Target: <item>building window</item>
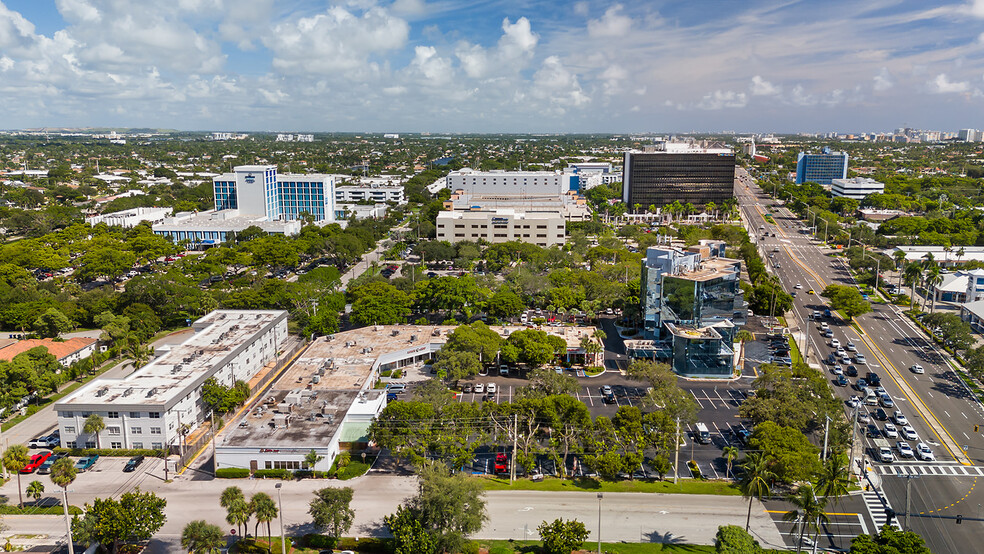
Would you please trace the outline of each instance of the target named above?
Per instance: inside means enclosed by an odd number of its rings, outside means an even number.
[[[76,441],[67,441],[66,443],[66,447],[70,449],[75,449],[77,448],[77,444]]]
[[[154,435],[158,435],[162,434],[162,429],[159,427],[151,427],[150,430],[150,434]]]
[[[141,442],[133,442],[132,445],[134,449],[143,449],[143,443]]]
[[[119,413],[115,411],[110,411],[107,416],[108,418],[113,419],[118,419],[119,417]]]
[[[164,447],[163,446],[161,442],[152,442],[150,447],[154,450],[160,450]]]
[[[160,419],[160,417],[161,417],[159,412],[151,412],[150,411],[149,416],[151,419]]]
[[[301,469],[301,461],[271,461],[267,460],[269,461],[265,461],[265,469],[274,469],[297,470]]]
[[[84,447],[87,449],[91,449],[96,447],[96,443],[93,441],[86,441]]]
[[[85,411],[81,413],[81,417],[86,418],[90,415],[91,415],[91,412],[85,412]]]
[[[66,434],[76,434],[76,428],[73,426],[66,426],[64,429]]]
[[[131,427],[131,433],[137,435],[142,434],[142,428],[140,427]]]
[[[74,416],[73,412],[69,411],[65,412],[59,412],[59,417],[70,418]]]
[[[134,418],[135,419],[140,418],[140,412],[130,412],[129,415],[130,418]]]
[[[117,442],[113,441],[115,442],[111,442],[111,448],[114,449],[118,449],[122,448],[122,444],[121,442]]]
[[[121,428],[118,426],[111,426],[107,427],[107,433],[110,435],[120,435],[121,433]]]

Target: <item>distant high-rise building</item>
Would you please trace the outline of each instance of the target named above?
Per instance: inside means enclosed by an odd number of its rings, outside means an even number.
[[[319,174],[288,174],[278,175],[276,166],[272,165],[236,166],[234,172],[220,175],[213,179],[216,210],[237,209],[241,214],[264,215],[270,220],[300,220],[302,213],[310,214],[317,221],[334,220],[335,210],[334,176]]]
[[[958,139],[962,141],[969,142],[978,142],[982,140],[982,132],[976,129],[961,129],[958,133]]]
[[[812,182],[824,185],[831,185],[834,179],[847,179],[848,154],[844,152],[832,152],[829,147],[825,147],[820,154],[811,154],[800,152],[797,159],[796,184],[801,184],[805,182]]]
[[[630,211],[637,205],[644,211],[650,206],[663,207],[676,201],[701,206],[709,202],[720,204],[734,196],[735,155],[729,147],[701,147],[685,143],[662,142],[641,151],[629,151],[624,154],[623,175],[623,201]]]

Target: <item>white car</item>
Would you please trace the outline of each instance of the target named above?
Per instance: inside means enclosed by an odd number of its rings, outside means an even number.
[[[802,284],[796,284],[794,288],[798,290],[802,289],[803,288]]]
[[[909,425],[906,416],[900,411],[895,411],[894,416],[895,423],[899,425],[904,426]]]
[[[917,364],[916,364],[912,366],[911,365],[910,369],[912,373],[917,374],[924,374],[924,369],[921,365]]]
[[[935,456],[930,448],[926,444],[919,442],[916,447],[916,453],[920,460],[927,461],[935,461]]]
[[[895,458],[891,448],[887,447],[881,447],[879,450],[879,458],[881,462],[885,463],[889,463],[894,462]]]
[[[902,434],[906,440],[916,441],[920,440],[914,428],[910,425],[905,425],[902,429]]]
[[[885,424],[883,432],[886,438],[898,439],[898,432],[896,426],[889,422]]]
[[[864,355],[862,354],[857,354],[855,357],[855,363],[859,365],[866,365],[866,359]]]
[[[895,444],[897,448],[901,457],[905,458],[909,458],[914,457],[914,453],[912,449],[908,443],[904,441],[899,441]]]
[[[478,383],[474,385],[473,392],[479,394],[483,394],[485,390],[485,385],[481,383]]]
[[[856,352],[856,345],[852,342],[847,342],[846,347],[847,351],[852,352]]]
[[[496,393],[497,388],[495,383],[489,383],[487,386],[487,394],[492,395]]]
[[[842,366],[838,365],[835,365],[833,369],[833,374],[838,375],[843,375],[843,370]]]
[[[830,346],[834,348],[839,348],[841,345],[839,340],[835,338],[832,338],[830,342]]]
[[[860,405],[861,401],[857,396],[852,396],[851,398],[847,400],[847,404],[850,408],[854,409],[858,407]]]

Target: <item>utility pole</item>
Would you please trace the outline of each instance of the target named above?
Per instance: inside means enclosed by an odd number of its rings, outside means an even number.
[[[513,431],[513,444],[510,468],[510,482],[515,481],[516,471],[516,456],[518,444],[518,414],[514,414]]]
[[[910,488],[912,479],[921,477],[917,474],[908,474],[903,476],[906,478],[905,521],[905,525],[903,526],[903,530],[909,530],[909,525],[908,525],[910,516],[909,515],[910,505],[909,501],[910,497]]]
[[[283,518],[282,497],[281,493],[282,483],[278,483],[274,486],[277,490],[278,496],[280,522],[281,548],[282,554],[286,554],[285,538],[284,533]]]
[[[71,528],[71,521],[68,510],[67,493],[67,489],[63,488],[62,492],[63,500],[63,509],[65,520],[67,534],[68,554],[74,554],[74,544]]]
[[[824,439],[823,449],[822,454],[822,460],[826,461],[827,457],[828,447],[829,425],[831,419],[829,416],[825,416]]]
[[[213,478],[216,478],[217,462],[215,446],[215,435],[217,430],[216,428],[214,416],[214,409],[210,412],[211,424],[211,448],[213,459]]]
[[[674,472],[674,484],[677,484],[678,476],[679,449],[680,435],[680,420],[679,415],[676,419],[676,428],[675,449]]]

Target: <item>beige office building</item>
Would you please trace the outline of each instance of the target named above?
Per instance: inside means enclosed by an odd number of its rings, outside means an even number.
[[[475,241],[484,240],[490,243],[501,243],[511,241],[520,241],[545,247],[565,244],[565,219],[559,211],[524,211],[512,209],[443,211],[437,215],[437,239],[454,243],[464,241]]]

